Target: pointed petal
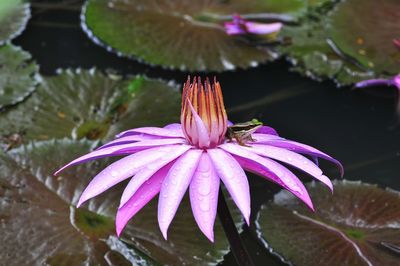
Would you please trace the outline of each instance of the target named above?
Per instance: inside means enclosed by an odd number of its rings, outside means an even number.
[[[169,226],[190,183],[193,175],[196,169],[201,155],[203,151],[201,150],[190,150],[179,158],[173,165],[169,171],[162,185],[158,205],[158,220],[161,232],[166,240],[167,238],[167,231]]]
[[[242,168],[236,160],[228,153],[221,149],[208,149],[207,152],[211,158],[216,171],[218,175],[223,182],[228,191],[232,197],[232,198],[246,220],[247,224],[249,224],[250,212],[251,212],[250,203],[250,195],[249,184],[245,173]]]
[[[277,140],[285,140],[284,138],[280,137],[277,135],[269,134],[257,133],[253,133],[252,136],[253,139],[255,140],[254,143],[266,141]]]
[[[193,106],[188,99],[188,104],[192,114],[193,115],[197,131],[198,140],[199,144],[199,147],[208,147],[210,143],[210,139],[208,131],[204,123],[200,117],[195,110]]]
[[[186,141],[183,139],[172,139],[169,138],[167,139],[147,140],[133,143],[119,145],[117,146],[113,146],[98,150],[96,150],[88,154],[82,156],[72,161],[54,173],[54,175],[57,175],[66,168],[76,164],[79,164],[84,162],[101,158],[128,154],[136,152],[141,150],[150,148],[160,146],[185,143]]]
[[[255,133],[263,134],[274,135],[279,136],[279,135],[275,129],[271,127],[267,126],[263,126],[258,129],[257,129]]]
[[[293,141],[287,140],[279,140],[263,141],[261,140],[256,142],[262,144],[267,144],[272,146],[284,148],[295,152],[300,153],[327,160],[335,164],[338,168],[342,178],[344,174],[344,169],[342,165],[339,161],[311,146]]]
[[[281,30],[283,24],[278,22],[276,23],[261,23],[249,22],[245,22],[245,24],[246,28],[249,33],[258,34],[270,34]]]
[[[224,144],[219,147],[235,156],[235,158],[240,164],[243,167],[247,170],[267,178],[272,181],[276,183],[289,191],[304,202],[313,210],[313,205],[306,189],[302,183],[293,173],[283,166],[276,162],[267,158],[262,157],[250,151],[244,149],[240,146],[233,144]]]
[[[328,186],[333,191],[333,186],[330,180],[325,176],[323,174],[322,170],[310,160],[303,156],[299,154],[282,148],[266,145],[254,144],[250,148],[242,147],[245,149],[255,153],[259,155],[280,161],[297,168],[309,174],[318,180],[322,182]]]
[[[148,164],[138,171],[138,173],[133,177],[125,188],[120,201],[120,207],[122,207],[135,193],[139,187],[160,169],[164,166],[177,158],[190,149],[190,146],[178,146],[169,152],[160,157],[156,160]]]
[[[125,205],[118,209],[116,217],[116,228],[117,234],[119,237],[123,229],[131,218],[138,212],[152,199],[159,193],[162,183],[170,168],[173,164],[167,164],[155,174],[139,188],[133,196],[127,201]]]
[[[362,81],[356,83],[354,87],[357,88],[362,88],[374,86],[389,86],[393,85],[393,81],[390,79],[371,79]]]
[[[98,148],[97,149],[97,150],[102,149],[108,147],[125,144],[141,141],[147,140],[158,139],[164,139],[163,137],[157,136],[147,135],[143,134],[139,134],[137,135],[131,135],[119,138],[109,142],[105,144]]]
[[[177,131],[177,135],[178,133],[182,134],[182,136],[184,136],[183,133],[182,129],[182,125],[179,123],[171,123],[173,124],[169,124],[164,127],[166,129],[173,131]]]
[[[96,196],[107,190],[111,187],[128,178],[136,174],[137,172],[148,164],[156,160],[161,160],[161,158],[172,152],[177,149],[185,149],[185,146],[169,146],[167,147],[162,147],[149,150],[142,151],[131,155],[121,159],[113,163],[96,175],[85,189],[81,196],[77,205],[78,207],[87,200]],[[186,146],[188,150],[190,146]]]
[[[200,229],[212,243],[214,240],[214,233],[213,231],[214,223],[217,211],[218,196],[220,180],[216,173],[213,165],[207,153],[203,153],[200,159],[198,166],[190,184],[190,198],[193,214]]]
[[[117,134],[116,137],[118,138],[130,135],[143,134],[151,135],[156,136],[166,137],[179,138],[183,138],[184,136],[182,132],[183,131],[172,130],[168,128],[164,127],[165,128],[151,127],[144,127],[140,128],[130,129]]]

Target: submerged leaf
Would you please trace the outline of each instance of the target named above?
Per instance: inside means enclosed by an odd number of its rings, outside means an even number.
[[[67,161],[94,148],[95,143],[87,140],[76,141],[65,139],[37,142],[11,151],[8,155],[0,154],[0,209],[3,232],[0,236],[2,262],[6,265],[78,265],[82,264],[95,265],[119,264],[117,265],[187,264],[191,265],[201,263],[216,264],[229,251],[228,244],[221,227],[217,221],[215,229],[216,242],[212,244],[203,236],[197,227],[192,216],[188,199],[182,204],[171,227],[168,242],[163,239],[157,223],[157,205],[155,199],[138,214],[126,227],[120,240],[115,235],[114,218],[123,188],[118,186],[97,197],[80,209],[76,209],[75,206],[81,193],[90,180],[107,162],[94,162],[67,169],[60,177],[55,177],[51,174]],[[238,226],[242,223],[240,214],[236,210],[234,216]]]
[[[0,48],[0,110],[8,106],[13,105],[22,101],[34,91],[38,82],[38,73],[39,67],[32,59],[31,55],[20,48],[12,45],[5,45]],[[1,10],[1,3],[0,8]]]
[[[394,191],[381,189],[373,185],[364,184],[359,182],[342,181],[335,183],[333,196],[323,185],[312,183],[308,188],[316,209],[315,213],[308,210],[288,192],[282,191],[274,197],[274,201],[263,206],[257,219],[257,231],[262,241],[273,251],[281,255],[287,260],[297,265],[398,265],[400,255],[399,251],[400,243],[400,194]]]
[[[140,76],[126,80],[121,77],[110,74],[104,74],[99,71],[91,70],[62,71],[59,75],[45,78],[35,93],[23,105],[19,105],[7,112],[0,121],[0,131],[1,135],[20,134],[25,143],[30,140],[42,140],[67,137],[75,139],[87,138],[93,140],[111,138],[120,131],[147,125],[164,126],[165,124],[178,121],[180,95],[175,86],[159,80],[150,79]]]
[[[0,3],[0,45],[1,45],[10,40],[18,36],[24,30],[27,23],[30,17],[30,5],[24,0],[1,0]]]

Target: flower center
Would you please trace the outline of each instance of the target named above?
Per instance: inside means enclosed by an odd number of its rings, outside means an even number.
[[[194,78],[192,83],[189,77],[183,88],[182,100],[181,119],[182,129],[189,143],[199,148],[211,148],[216,146],[223,142],[227,128],[227,117],[224,105],[220,84],[214,79],[212,85],[207,77],[203,85],[200,78]]]

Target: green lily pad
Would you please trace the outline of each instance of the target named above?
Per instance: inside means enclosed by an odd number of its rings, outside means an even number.
[[[326,18],[322,18],[322,13],[320,13],[321,18],[317,21],[309,20],[305,21],[304,24],[297,26],[287,26],[281,31],[281,36],[290,40],[290,44],[280,46],[279,51],[287,56],[293,65],[292,69],[315,80],[332,79],[339,85],[349,85],[358,81],[374,77],[374,73],[364,68],[355,60],[349,61],[336,50],[327,33],[326,24]]]
[[[316,208],[315,214],[308,210],[288,192],[282,191],[275,196],[273,202],[267,203],[262,207],[257,220],[257,230],[260,238],[270,250],[281,255],[287,260],[296,265],[398,265],[400,253],[400,196],[399,192],[381,189],[374,185],[370,185],[359,182],[342,181],[334,183],[334,194],[320,184],[312,183],[307,187]]]
[[[168,123],[179,121],[180,94],[175,85],[158,80],[150,79],[141,76],[125,79],[113,74],[105,74],[94,69],[88,70],[79,70],[62,70],[57,76],[45,77],[42,83],[34,94],[25,103],[10,110],[0,119],[0,134],[6,135],[18,134],[22,136],[22,140],[26,143],[30,140],[44,140],[54,138],[62,138],[66,137],[74,139],[86,138],[91,140],[110,139],[118,132],[131,128],[142,126],[163,126]]]
[[[12,45],[5,45],[0,47],[0,110],[6,107],[20,102],[26,99],[35,89],[39,79],[38,74],[39,67],[32,59],[31,55],[20,48]]]
[[[400,51],[393,43],[393,39],[400,38],[400,2],[396,0],[368,1],[357,0],[347,0],[342,2],[337,5],[330,18],[329,33],[335,43],[345,54],[354,58],[364,67],[373,71],[377,74],[398,74],[400,70]]]
[[[89,37],[97,43],[116,51],[120,55],[137,58],[150,64],[159,65],[169,68],[194,71],[216,71],[231,70],[237,67],[246,68],[257,65],[262,62],[274,59],[274,55],[265,48],[255,47],[237,38],[226,34],[222,25],[223,21],[228,19],[234,13],[244,13],[268,12],[269,6],[266,1],[254,0],[250,2],[241,0],[229,1],[223,1],[215,0],[206,2],[198,1],[191,2],[183,1],[144,1],[130,0],[126,1],[118,0],[88,0],[82,11],[82,24]],[[293,3],[298,4],[297,0]]]
[[[157,224],[157,205],[155,199],[150,203],[127,225],[120,240],[115,236],[114,219],[123,187],[117,186],[92,200],[82,208],[76,210],[75,206],[82,191],[95,174],[109,162],[104,161],[88,163],[68,169],[60,177],[55,177],[51,174],[58,168],[75,157],[87,152],[95,147],[95,142],[84,140],[76,141],[68,139],[36,142],[11,151],[6,155],[0,154],[0,209],[3,232],[0,236],[2,264],[11,265],[40,265],[44,264],[57,265],[79,265],[83,263],[90,265],[107,265],[106,260],[118,260],[124,262],[120,265],[150,265],[157,264],[166,265],[189,264],[214,264],[220,261],[229,250],[229,246],[219,222],[216,221],[215,232],[216,240],[214,244],[208,241],[197,228],[187,199],[182,203],[170,229],[168,242],[164,240]],[[240,213],[235,209],[234,216],[238,226],[242,225]]]
[[[21,34],[25,27],[30,17],[30,4],[23,0],[2,0],[0,3],[0,45],[3,45],[5,43]]]

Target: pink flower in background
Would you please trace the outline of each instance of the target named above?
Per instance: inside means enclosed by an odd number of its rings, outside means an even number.
[[[361,81],[355,84],[355,87],[358,88],[362,88],[376,86],[393,86],[400,90],[400,74],[388,79],[372,79]]]
[[[228,35],[253,34],[261,35],[275,33],[273,32],[278,32],[282,28],[283,24],[278,22],[276,23],[261,23],[251,22],[247,21],[244,19],[239,15],[233,15],[233,20],[230,22],[225,22],[224,24],[225,30]]]
[[[393,39],[393,43],[396,47],[400,49],[400,39]]]
[[[299,169],[325,184],[332,190],[332,183],[323,173],[316,163],[304,156],[309,156],[313,159],[322,158],[337,164],[343,174],[343,169],[340,163],[328,155],[310,146],[282,138],[271,127],[259,126],[256,131],[245,139],[245,145],[241,145],[234,139],[230,140],[226,138],[228,123],[220,85],[216,80],[212,84],[207,80],[203,85],[199,77],[191,82],[189,77],[183,88],[181,116],[181,124],[171,124],[162,128],[154,127],[146,127],[127,130],[117,135],[116,139],[62,167],[56,174],[68,167],[91,160],[112,156],[126,156],[110,165],[93,178],[80,197],[78,207],[86,201],[102,193],[123,180],[130,179],[122,195],[116,218],[116,229],[119,236],[130,219],[158,194],[158,222],[163,236],[167,239],[167,230],[175,215],[184,194],[189,190],[190,200],[194,217],[200,229],[211,242],[214,237],[213,228],[217,210],[219,188],[221,180],[248,224],[251,210],[249,184],[244,170],[255,173],[291,192],[313,210],[313,205],[308,193],[300,180],[285,166],[290,166]]]

